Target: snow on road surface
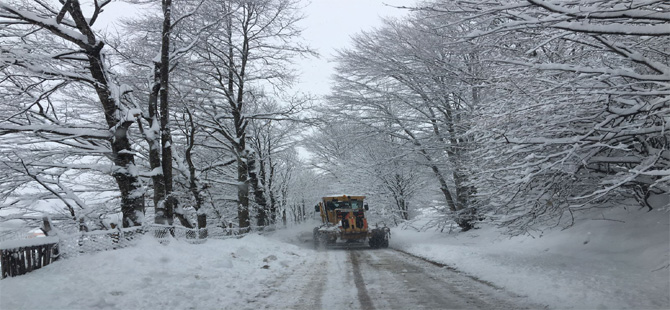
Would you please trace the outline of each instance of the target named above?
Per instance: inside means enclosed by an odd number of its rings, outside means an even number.
[[[302,234],[297,230],[286,230],[269,237],[253,234],[240,239],[210,240],[203,244],[194,245],[174,240],[163,246],[148,236],[136,247],[79,256],[60,261],[25,275],[0,281],[0,309],[270,309],[426,309],[467,308],[490,309],[531,309],[522,299],[452,271],[390,249],[373,250],[363,244],[353,248],[338,247],[324,250],[312,249],[310,226]]]
[[[164,246],[147,237],[136,247],[85,255],[59,261],[27,275],[0,280],[0,309],[337,309],[670,309],[670,225],[667,211],[627,213],[625,223],[612,220],[584,221],[565,231],[549,231],[541,238],[525,236],[511,238],[501,237],[498,230],[488,226],[465,233],[416,232],[394,229],[390,246],[441,263],[446,267],[391,249],[372,250],[364,246],[349,249],[340,247],[320,251],[312,247],[311,234],[314,222],[280,231],[267,236],[253,234],[240,239],[218,240],[212,239],[203,244],[193,245],[175,240]],[[614,214],[604,214],[610,220]]]
[[[307,264],[299,268],[297,273],[291,274],[273,294],[281,296],[297,293],[296,299],[284,299],[279,303],[266,304],[266,309],[535,309],[543,306],[529,304],[525,298],[513,295],[454,271],[425,261],[391,249],[382,249],[374,250],[365,246],[350,247],[340,247],[321,251]]]

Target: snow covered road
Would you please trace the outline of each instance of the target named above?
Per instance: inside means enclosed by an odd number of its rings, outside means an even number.
[[[256,300],[257,304],[252,308],[281,309],[517,309],[540,308],[543,306],[530,304],[524,299],[452,270],[391,249],[375,250],[364,247],[342,248],[317,251],[313,257],[290,274],[269,285],[265,293]]]
[[[593,220],[578,223],[568,231],[547,231],[542,238],[526,236],[505,237],[495,227],[485,227],[464,233],[419,232],[394,228],[390,246],[413,255],[390,249],[373,250],[365,246],[319,250],[312,249],[312,229],[316,223],[307,223],[263,235],[251,234],[239,239],[212,240],[196,245],[177,240],[162,245],[152,238],[142,239],[137,246],[111,251],[85,254],[62,260],[22,276],[0,280],[0,309],[54,309],[58,310],[97,309],[163,309],[233,309],[237,310],[282,309],[559,309],[670,309],[670,241],[669,218],[666,211],[626,214],[626,222]],[[432,263],[412,255],[420,256],[442,264]]]

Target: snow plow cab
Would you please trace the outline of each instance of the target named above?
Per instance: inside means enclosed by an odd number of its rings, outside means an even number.
[[[313,229],[315,245],[320,246],[330,244],[334,244],[339,240],[346,242],[368,242],[371,248],[388,247],[388,241],[391,230],[387,227],[380,227],[369,229],[365,213],[369,209],[368,205],[364,202],[365,196],[355,196],[343,195],[339,196],[325,196],[315,207],[315,212],[319,212],[322,220],[322,225]]]

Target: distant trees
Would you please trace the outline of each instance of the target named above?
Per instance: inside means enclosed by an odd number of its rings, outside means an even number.
[[[412,207],[424,202],[424,197],[432,197],[428,192],[439,189],[439,186],[430,186],[428,181],[431,171],[422,165],[424,159],[407,151],[405,141],[383,133],[379,133],[371,130],[357,118],[348,118],[332,113],[336,110],[329,110],[328,115],[335,116],[319,125],[319,130],[305,140],[305,146],[313,155],[311,162],[320,175],[320,182],[327,185],[326,192],[331,194],[348,193],[366,196],[371,208],[371,214],[375,215],[370,220],[374,222],[397,223],[410,219]]]
[[[479,101],[476,69],[468,62],[468,58],[477,57],[477,52],[466,45],[456,48],[449,43],[458,33],[456,29],[441,27],[430,15],[424,14],[404,20],[386,20],[383,27],[354,37],[352,49],[341,51],[339,55],[335,90],[329,100],[334,106],[328,113],[363,124],[367,131],[375,133],[377,137],[388,137],[395,141],[393,145],[402,149],[405,157],[410,156],[429,169],[438,184],[445,203],[464,229],[471,229],[471,214],[476,213],[470,203],[474,188],[467,182],[470,174],[464,157],[470,147],[468,116]],[[382,180],[388,184],[389,179]]]

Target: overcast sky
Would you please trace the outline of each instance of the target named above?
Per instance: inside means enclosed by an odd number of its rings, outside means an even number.
[[[314,59],[300,60],[299,67],[302,72],[301,81],[296,87],[302,91],[320,95],[328,94],[330,85],[329,77],[333,72],[334,63],[330,62],[337,49],[349,46],[351,36],[363,30],[368,30],[381,24],[381,18],[388,16],[400,16],[407,13],[403,10],[397,9],[386,5],[412,5],[414,0],[303,0],[308,5],[305,9],[306,19],[302,21],[304,40],[321,55],[320,59]]]

